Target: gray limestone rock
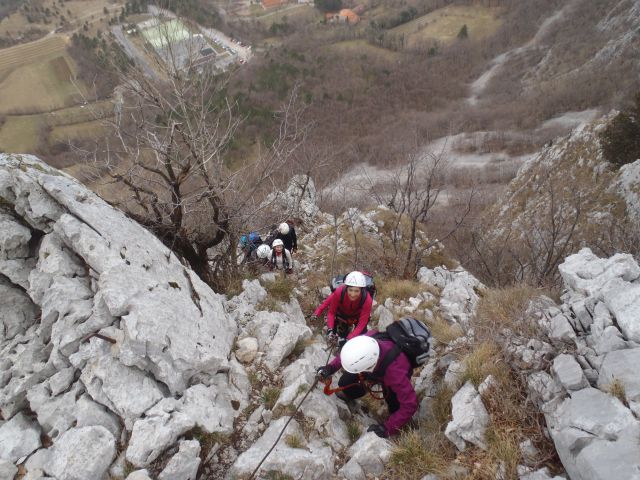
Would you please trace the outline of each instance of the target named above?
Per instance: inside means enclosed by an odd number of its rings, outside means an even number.
[[[294,478],[302,478],[310,480],[327,480],[331,477],[334,467],[333,451],[319,440],[309,442],[305,448],[291,448],[284,442],[279,442],[273,451],[261,466],[260,472],[265,473],[271,471],[279,472]],[[248,475],[253,471],[272,445],[287,421],[288,417],[281,417],[271,423],[262,436],[246,451],[239,455],[229,471],[226,478],[230,480],[244,475]],[[295,435],[302,439],[304,435],[298,423],[292,419],[284,435]]]
[[[195,421],[185,414],[177,410],[178,401],[168,397],[146,412],[145,418],[138,419],[134,424],[126,454],[126,459],[136,467],[145,467],[155,460],[166,448],[174,443],[183,434],[195,426]]]
[[[115,441],[111,433],[102,426],[90,426],[71,429],[62,434],[49,450],[49,455],[44,470],[59,480],[75,480],[100,479],[107,471],[115,456]]]
[[[472,383],[469,381],[452,397],[452,415],[453,419],[446,427],[445,434],[449,440],[453,442],[461,452],[466,448],[465,441],[469,442],[483,449],[486,449],[484,434],[490,419],[482,400]]]
[[[38,424],[29,420],[24,414],[18,413],[11,419],[0,426],[0,459],[6,460],[15,463],[21,458],[31,453],[39,448],[41,444],[40,438],[41,432],[40,428]]]
[[[579,390],[588,386],[588,383],[582,369],[573,356],[565,354],[561,354],[554,359],[553,365],[552,369],[558,380],[566,390],[570,391]]]
[[[393,313],[388,309],[382,305],[378,307],[379,316],[377,329],[380,331],[386,331],[386,328],[394,322],[395,320]]]
[[[201,449],[198,440],[192,440],[188,441],[184,440],[179,442],[179,451],[171,458],[166,466],[158,476],[158,480],[195,480],[200,462],[199,454]]]
[[[11,462],[6,460],[0,460],[0,480],[14,480],[15,476],[18,472],[18,468]]]
[[[570,343],[575,342],[576,334],[565,314],[560,313],[552,318],[550,322],[550,328],[549,337],[556,342],[563,342]]]
[[[608,259],[602,259],[593,254],[590,249],[584,248],[575,254],[568,256],[558,268],[566,286],[575,292],[588,296],[594,296],[614,280],[621,280],[625,282],[630,282],[640,277],[640,268],[631,255],[627,254],[617,254]]]
[[[563,464],[570,478],[596,480],[604,480],[614,478],[636,478],[640,469],[640,423],[622,403],[612,396],[593,388],[587,388],[572,393],[571,398],[566,399],[553,413],[545,415],[550,429],[550,433]]]
[[[241,339],[236,342],[237,348],[235,352],[235,355],[238,361],[247,364],[252,363],[255,358],[257,354],[259,345],[257,339],[253,337],[248,337]]]
[[[370,432],[365,434],[348,449],[347,456],[349,459],[345,465],[339,470],[338,474],[343,478],[351,480],[366,480],[369,475],[375,476],[380,475],[384,472],[385,465],[388,461],[391,455],[392,445],[389,441],[379,437],[374,433]]]
[[[640,321],[637,320],[640,318],[640,284],[628,284],[620,288],[611,288],[604,293],[604,301],[609,310],[613,313],[622,332],[627,339],[640,343]]]
[[[13,338],[17,335],[25,333],[27,329],[36,323],[39,310],[26,293],[5,280],[0,275],[0,297],[2,300],[2,310],[0,313],[0,343]]]
[[[640,376],[637,369],[640,365],[640,348],[628,349],[612,351],[606,355],[599,371],[598,383],[598,387],[603,390],[609,389],[612,383],[617,380],[622,383],[627,402],[636,402],[640,401]]]

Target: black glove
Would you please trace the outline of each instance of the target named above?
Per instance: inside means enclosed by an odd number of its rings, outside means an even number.
[[[338,344],[339,338],[335,330],[333,329],[329,329],[326,334],[328,346],[335,346]]]
[[[373,432],[378,436],[382,438],[388,438],[389,435],[387,431],[385,426],[380,424],[374,424],[370,426],[369,427],[367,431],[369,432]]]
[[[322,382],[331,377],[333,373],[331,367],[327,365],[320,367],[317,370],[316,377],[317,375],[318,380]]]

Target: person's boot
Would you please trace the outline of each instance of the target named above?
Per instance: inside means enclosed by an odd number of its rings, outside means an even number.
[[[337,393],[336,391],[336,397],[348,404],[350,404],[354,403],[354,400],[343,392],[342,391],[338,391]]]

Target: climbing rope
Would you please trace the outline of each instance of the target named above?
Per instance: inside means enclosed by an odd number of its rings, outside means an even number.
[[[254,470],[249,478],[249,480],[253,479],[266,459],[274,449],[284,433],[289,424],[299,410],[301,406],[308,396],[314,389],[320,380],[316,376],[315,380],[304,396],[298,404],[294,411],[290,416],[274,443]],[[335,344],[330,345],[329,352],[325,365],[327,365],[335,348]]]

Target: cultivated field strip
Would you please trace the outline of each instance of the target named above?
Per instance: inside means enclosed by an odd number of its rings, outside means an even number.
[[[56,52],[64,53],[67,45],[66,38],[62,36],[52,36],[28,43],[0,50],[0,71],[11,69],[27,64],[31,63],[41,57],[49,57]]]

